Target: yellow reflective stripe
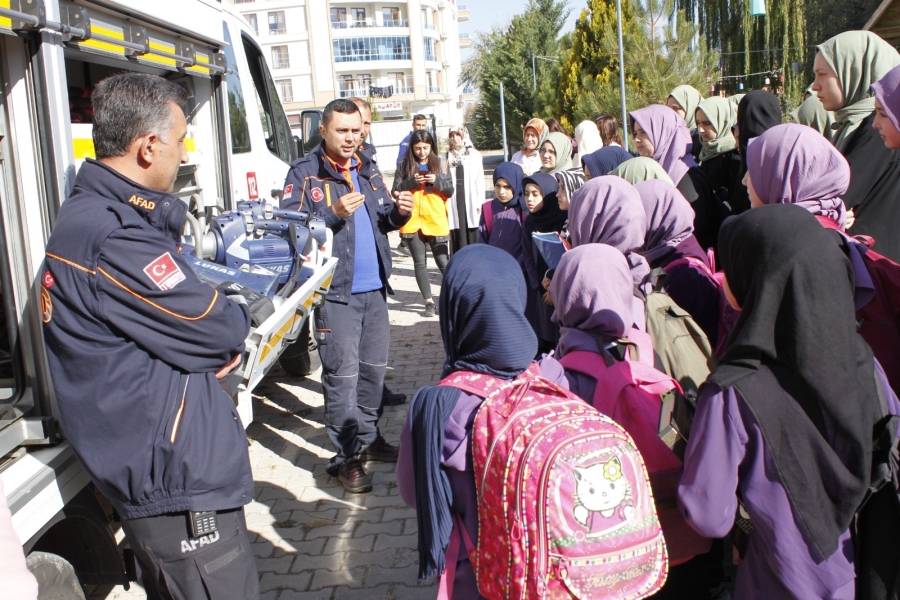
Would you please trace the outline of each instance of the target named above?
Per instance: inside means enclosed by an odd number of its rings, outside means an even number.
[[[326,183],[325,185],[326,197],[326,205],[330,208],[332,204],[330,188],[330,185]]]
[[[73,138],[73,153],[75,159],[96,158],[95,150],[92,138]],[[195,138],[190,137],[186,137],[184,141],[186,152],[193,153],[197,151],[197,146]]]
[[[73,140],[73,151],[75,159],[95,158],[96,156],[93,140],[89,138],[77,138]]]
[[[158,63],[173,67],[177,66],[177,63],[175,59],[148,54],[139,56],[139,59]],[[150,40],[149,47],[154,50],[175,54],[175,49],[173,45]]]
[[[78,46],[91,48],[122,55],[125,55],[125,47],[113,43],[92,39],[78,42]],[[92,24],[91,29],[92,33],[101,35],[119,40],[124,40],[124,35],[122,32],[105,28],[97,25]]]
[[[11,19],[7,18],[0,17],[0,27],[11,28],[11,23],[12,25]],[[0,0],[0,7],[8,9],[10,8],[10,0]]]
[[[271,336],[269,340],[260,352],[260,362],[264,361],[271,351],[276,347],[295,324],[299,317],[296,313],[290,318],[285,323],[275,334]]]

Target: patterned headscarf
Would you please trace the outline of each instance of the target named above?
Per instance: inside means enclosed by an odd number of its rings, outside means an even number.
[[[458,134],[462,136],[460,147],[454,148],[451,141],[450,148],[447,155],[447,161],[449,166],[455,168],[463,161],[465,157],[469,155],[469,150],[474,147],[469,136],[467,128],[463,125],[455,125],[450,127],[448,137],[454,134]]]

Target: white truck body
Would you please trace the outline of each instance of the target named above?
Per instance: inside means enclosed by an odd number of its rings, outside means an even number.
[[[128,585],[127,562],[113,536],[109,509],[93,488],[58,427],[53,386],[49,376],[42,335],[40,296],[36,291],[45,246],[61,203],[70,193],[79,165],[93,154],[90,97],[92,85],[110,75],[127,70],[161,75],[186,87],[192,95],[185,110],[189,126],[186,144],[190,159],[180,170],[175,189],[204,228],[215,213],[234,209],[240,200],[266,199],[277,205],[290,161],[301,151],[294,139],[253,31],[228,5],[209,0],[0,0],[0,299],[0,431],[0,473],[13,517],[13,525],[26,554],[41,552],[62,557],[73,566],[81,584]],[[229,378],[244,426],[252,420],[251,392],[300,329],[314,305],[324,300],[337,261],[317,247],[308,258],[314,274],[282,303],[275,313],[248,336],[244,364]]]

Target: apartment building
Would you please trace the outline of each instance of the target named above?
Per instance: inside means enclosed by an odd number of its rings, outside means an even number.
[[[434,115],[439,126],[462,121],[464,98],[459,82],[461,65],[460,47],[470,41],[459,33],[459,22],[469,19],[468,7],[453,0],[225,0],[233,3],[257,33],[289,118],[298,123],[301,110],[321,107],[337,97],[368,96],[382,119],[401,119],[417,113]]]

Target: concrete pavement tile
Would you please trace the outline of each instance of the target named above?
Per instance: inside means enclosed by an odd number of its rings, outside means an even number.
[[[361,567],[349,570],[333,571],[322,569],[315,571],[309,589],[314,590],[327,587],[344,586],[355,588],[362,587],[365,574],[365,568]],[[339,598],[343,599],[343,595],[339,594]]]
[[[263,573],[260,582],[260,592],[266,592],[272,590],[289,590],[302,591],[306,590],[309,586],[312,574],[308,573],[285,574]]]

